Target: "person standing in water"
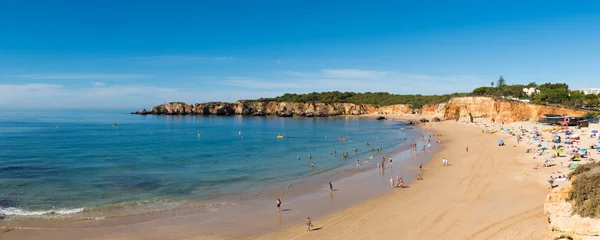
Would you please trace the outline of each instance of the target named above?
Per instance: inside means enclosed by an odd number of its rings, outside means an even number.
[[[311,167],[314,171],[314,162],[311,162]]]
[[[277,208],[277,212],[280,212],[280,206],[282,202],[281,201],[279,198],[277,198],[276,203]]]
[[[309,153],[308,158],[311,159],[312,159],[312,157]]]
[[[330,191],[333,191],[333,187],[331,182],[329,182],[329,185]]]

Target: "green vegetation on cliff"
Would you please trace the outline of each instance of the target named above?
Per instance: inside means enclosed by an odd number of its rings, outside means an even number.
[[[439,95],[408,95],[392,94],[385,92],[369,92],[361,93],[332,91],[319,93],[315,92],[306,94],[295,94],[287,93],[281,96],[270,98],[261,98],[253,101],[299,102],[345,103],[364,104],[369,104],[380,106],[399,104],[408,104],[415,108],[420,108],[424,105],[446,102],[453,97],[476,96],[481,96],[497,98],[520,99],[529,99],[532,103],[540,105],[553,104],[558,104],[573,108],[596,108],[600,103],[600,96],[592,94],[585,94],[580,91],[570,90],[568,85],[564,83],[547,83],[538,85],[534,82],[524,85],[520,84],[508,85],[501,76],[497,83],[491,82],[491,87],[486,86],[477,88],[469,93],[458,93]],[[526,88],[533,88],[539,91],[529,95],[523,90]]]
[[[574,212],[583,217],[587,217],[596,218],[600,217],[600,186],[600,163],[587,163],[580,166],[570,173],[569,177],[574,179],[572,183],[572,188],[568,200],[573,201]]]
[[[319,93],[315,92],[307,94],[293,94],[287,93],[281,96],[273,98],[261,98],[254,101],[298,102],[311,102],[336,103],[373,104],[371,105],[382,106],[400,104],[408,104],[415,108],[420,108],[424,105],[446,102],[454,97],[468,96],[468,94],[463,94],[459,93],[440,95],[406,95],[392,94],[385,92],[371,92],[359,93],[334,91],[332,92],[323,92]]]

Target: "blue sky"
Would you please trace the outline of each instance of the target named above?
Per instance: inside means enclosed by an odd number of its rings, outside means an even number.
[[[593,1],[416,1],[198,1],[57,1],[7,0],[0,2],[0,107],[49,108],[126,108],[137,109],[171,101],[199,102],[210,101],[234,101],[240,99],[276,96],[286,92],[303,93],[318,91],[385,91],[393,93],[435,94],[468,91],[496,80],[502,74],[508,83],[549,82],[566,82],[574,89],[600,86],[598,71],[600,66],[600,3]]]

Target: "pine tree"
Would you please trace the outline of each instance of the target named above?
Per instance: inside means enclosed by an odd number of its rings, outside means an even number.
[[[499,87],[507,85],[506,84],[505,79],[504,81],[502,74],[497,82],[497,86]]]

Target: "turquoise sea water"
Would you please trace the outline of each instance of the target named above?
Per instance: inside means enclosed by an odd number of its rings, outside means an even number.
[[[405,123],[354,117],[309,118],[186,116],[139,116],[117,111],[82,111],[68,110],[45,111],[0,111],[0,213],[11,216],[53,216],[84,212],[89,216],[104,215],[106,209],[138,207],[147,210],[159,210],[168,206],[175,206],[184,201],[234,200],[252,196],[260,192],[285,188],[290,181],[335,173],[346,167],[353,166],[358,158],[364,161],[377,156],[377,152],[370,149],[380,147],[389,152],[416,137],[416,131],[408,129]],[[308,155],[312,155],[315,168],[311,168]],[[349,152],[349,159],[342,158],[342,152]],[[282,134],[286,138],[278,139],[277,134]],[[330,149],[338,154],[329,154]]]

